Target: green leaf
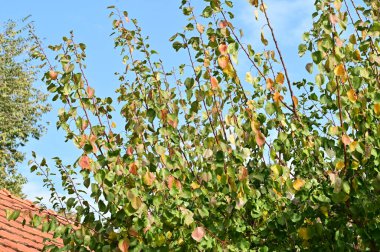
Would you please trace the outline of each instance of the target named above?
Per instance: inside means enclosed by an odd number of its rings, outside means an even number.
[[[319,64],[322,60],[323,59],[322,52],[320,51],[316,51],[312,53],[312,57],[313,61],[315,64]]]

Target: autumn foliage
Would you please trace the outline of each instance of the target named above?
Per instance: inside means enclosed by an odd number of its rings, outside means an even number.
[[[265,51],[259,51],[252,45],[243,43],[231,9],[232,1],[203,0],[203,9],[195,9],[189,0],[183,0],[180,6],[189,23],[170,39],[175,51],[186,56],[185,63],[169,73],[156,51],[151,48],[136,20],[128,18],[128,12],[121,12],[114,6],[110,7],[115,45],[126,65],[124,72],[118,74],[117,102],[112,97],[100,97],[87,80],[85,70],[86,45],[76,42],[73,33],[60,44],[48,47],[56,53],[59,67],[49,61],[40,42],[34,56],[49,64],[44,77],[47,87],[64,106],[59,113],[58,126],[66,132],[66,136],[83,152],[73,166],[65,165],[57,157],[56,164],[67,196],[58,195],[45,162],[34,162],[31,170],[38,170],[53,193],[51,200],[62,214],[70,212],[76,215],[76,225],[48,228],[63,240],[68,251],[199,251],[210,250],[214,251],[357,250],[379,251],[380,247],[380,154],[380,83],[379,68],[380,2],[364,0],[361,7],[351,0],[316,0],[312,29],[304,33],[298,55],[311,59],[305,69],[311,74],[300,80],[291,80],[270,19],[270,9],[261,1],[250,1],[259,19],[264,19],[267,25],[259,32]],[[240,56],[248,63],[237,70]],[[117,103],[121,109],[116,112],[113,106]]]

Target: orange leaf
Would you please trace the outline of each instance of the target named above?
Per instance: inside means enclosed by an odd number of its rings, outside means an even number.
[[[196,228],[195,228],[191,235],[194,240],[198,242],[200,242],[205,235],[205,231],[203,227],[198,227]]]
[[[82,120],[82,125],[81,128],[83,132],[88,126],[88,121],[86,120]]]
[[[248,176],[248,169],[246,167],[242,166],[241,165],[239,172],[239,180],[241,180],[241,181],[246,179]]]
[[[380,115],[380,103],[376,103],[375,105],[374,103],[374,111],[376,115]]]
[[[293,96],[292,97],[293,102],[296,108],[297,106],[298,108],[298,101],[297,97]]]
[[[331,23],[334,24],[338,23],[339,21],[339,20],[338,16],[334,15],[335,14],[330,14],[329,18]]]
[[[129,167],[129,172],[134,175],[137,175],[137,166],[134,162],[130,164]]]
[[[293,188],[297,191],[298,191],[304,186],[305,182],[305,181],[299,178],[297,178],[293,183]]]
[[[164,121],[166,121],[167,116],[168,112],[168,110],[167,109],[163,109],[160,111],[161,115],[161,119]]]
[[[336,66],[334,70],[335,75],[340,76],[341,76],[341,77],[345,75],[346,72],[343,64],[339,64],[341,65]]]
[[[220,22],[219,25],[220,28],[226,28],[228,26],[228,22],[224,20]]]
[[[267,89],[271,89],[273,87],[274,83],[274,82],[271,78],[267,78],[266,81],[266,87]]]
[[[199,33],[202,34],[203,33],[205,28],[204,27],[204,26],[199,23],[197,23],[196,27]]]
[[[229,62],[229,58],[228,55],[223,55],[218,58],[218,63],[221,68],[224,69],[228,66]]]
[[[120,240],[118,244],[118,248],[119,248],[121,252],[128,252],[129,248],[129,240],[125,239],[126,240]]]
[[[276,91],[273,95],[273,100],[277,103],[281,102],[283,100],[283,96],[281,95],[280,94],[280,93]]]
[[[84,170],[88,170],[92,169],[90,167],[90,158],[86,155],[82,156],[81,156],[78,163],[79,163],[79,166]]]
[[[96,143],[97,137],[95,135],[91,134],[89,138],[89,140],[93,150],[92,149],[93,153],[96,153],[98,151]]]
[[[255,135],[255,137],[256,143],[260,146],[258,147],[262,147],[265,143],[266,140],[264,135],[260,132],[262,131],[258,131]]]
[[[178,124],[178,120],[176,119],[168,119],[168,124],[172,126],[173,128],[177,128]]]
[[[219,52],[223,55],[226,55],[227,54],[227,50],[228,46],[225,44],[220,44],[218,47]]]
[[[132,156],[133,154],[133,149],[130,145],[127,149],[127,154],[128,156]]]
[[[94,89],[89,86],[88,86],[86,91],[87,91],[88,98],[92,98],[94,95]]]
[[[212,76],[210,80],[211,82],[211,86],[212,90],[215,90],[219,88],[219,84],[217,78],[213,77]]]
[[[175,179],[171,174],[168,178],[168,187],[170,190],[173,186],[174,181],[175,183]]]
[[[357,99],[357,95],[354,89],[350,89],[347,93],[348,99],[353,103],[355,103]]]
[[[282,85],[284,82],[284,73],[283,75],[280,71],[276,77],[276,83],[278,83]]]
[[[352,141],[350,137],[344,134],[342,137],[342,141],[344,145],[349,145]]]
[[[51,70],[50,69],[49,74],[50,79],[55,80],[57,79],[58,73],[53,70]]]

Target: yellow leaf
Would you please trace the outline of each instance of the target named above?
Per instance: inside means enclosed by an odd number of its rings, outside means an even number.
[[[256,134],[260,129],[260,123],[254,120],[252,120],[251,123],[251,127],[252,131]]]
[[[380,103],[376,103],[374,106],[374,110],[375,114],[379,116],[380,114]]]
[[[284,82],[284,73],[283,75],[280,71],[276,77],[276,83],[283,84]]]
[[[349,144],[349,148],[351,152],[355,151],[358,144],[358,142],[356,141],[354,141]]]
[[[206,58],[205,60],[204,58],[204,65],[205,67],[209,67],[210,65],[210,60]]]
[[[277,103],[281,102],[283,100],[283,96],[281,95],[280,94],[280,93],[276,91],[273,95],[273,100]]]
[[[232,78],[231,79],[235,77],[236,77],[236,73],[232,65],[228,62],[227,66],[223,69],[223,72],[228,75],[228,77]],[[239,79],[235,80],[235,82],[239,81],[237,80]]]
[[[357,99],[357,95],[355,91],[356,90],[350,89],[347,93],[348,99],[353,103],[355,103]]]
[[[354,56],[353,54],[355,60],[361,60],[361,55],[359,50],[357,48],[354,52]]]
[[[320,208],[320,212],[321,211],[323,215],[325,215],[326,218],[328,218],[328,207],[324,206],[321,206]]]
[[[192,186],[190,187],[194,190],[200,188],[200,185],[197,183],[193,181],[190,186]]]
[[[335,10],[336,8],[339,12],[340,11],[342,3],[340,0],[335,0],[334,3]]]
[[[112,128],[116,128],[116,123],[114,122],[112,122],[111,125]]]
[[[339,127],[337,126],[331,126],[329,129],[329,134],[334,135],[338,135],[339,133]]]
[[[345,167],[345,163],[342,161],[338,161],[336,164],[336,168],[337,170],[341,170]]]
[[[297,106],[298,108],[298,101],[297,97],[293,96],[292,97],[293,102],[296,108]]]
[[[334,70],[335,75],[340,76],[340,77],[344,76],[346,72],[345,71],[344,65],[343,64],[339,64],[341,65],[336,66]]]
[[[311,238],[307,228],[303,227],[298,229],[298,233],[299,237],[300,237],[304,240],[309,240]]]
[[[304,186],[305,182],[303,179],[297,178],[293,183],[293,188],[297,191],[298,191]]]
[[[149,186],[152,186],[155,179],[155,175],[151,172],[146,172],[143,178],[144,183]]]
[[[136,210],[137,210],[141,207],[142,203],[141,199],[139,198],[141,197],[134,197],[131,201],[131,206]]]

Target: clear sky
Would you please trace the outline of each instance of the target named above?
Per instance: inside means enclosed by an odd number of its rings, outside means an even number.
[[[124,69],[119,56],[113,48],[113,41],[109,36],[111,32],[111,21],[108,17],[110,10],[105,7],[115,4],[119,9],[128,11],[131,18],[137,18],[145,35],[149,35],[151,47],[158,51],[162,60],[171,67],[186,61],[186,58],[182,59],[176,54],[168,41],[169,37],[182,29],[186,22],[181,12],[178,8],[180,0],[117,0],[113,1],[105,0],[67,0],[63,1],[49,0],[0,0],[0,23],[4,22],[10,19],[19,20],[31,14],[30,20],[34,21],[37,35],[44,39],[44,45],[60,43],[63,36],[68,36],[71,29],[75,32],[76,42],[84,42],[87,46],[87,75],[90,85],[94,87],[98,95],[115,97],[114,90],[120,85],[114,76],[114,72]],[[299,80],[307,74],[304,69],[306,61],[298,59],[297,48],[301,40],[302,33],[312,24],[313,0],[267,0],[268,12],[284,55],[290,74],[291,80]],[[31,158],[30,154],[33,149],[39,157],[44,157],[49,161],[52,157],[59,156],[65,164],[72,164],[80,154],[71,142],[64,143],[64,135],[62,131],[57,131],[55,125],[57,114],[60,104],[53,104],[53,110],[43,118],[49,122],[48,131],[39,141],[31,140],[24,149],[27,154],[27,160]],[[244,30],[244,41],[251,43],[259,51],[263,48],[259,40],[260,32],[264,23],[255,21],[253,11],[246,0],[234,0],[236,17],[234,25]],[[20,171],[28,178],[29,182],[23,190],[32,200],[36,196],[49,195],[47,191],[42,188],[42,178],[30,173],[26,162],[20,166]],[[199,12],[200,0],[192,0]],[[264,27],[269,41],[268,30]],[[37,86],[43,84],[38,81]],[[243,60],[240,64],[244,64]]]

